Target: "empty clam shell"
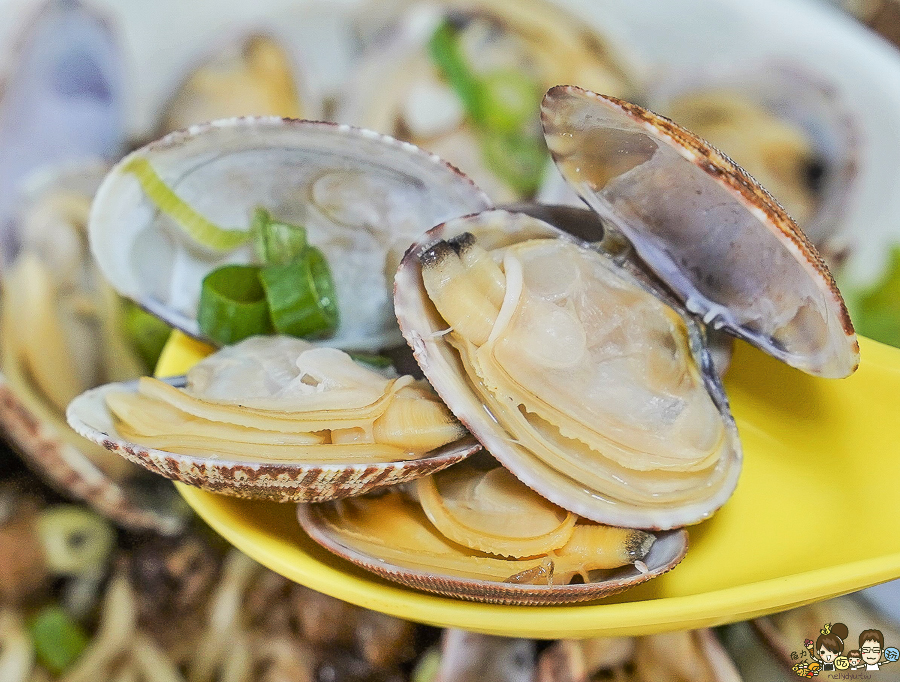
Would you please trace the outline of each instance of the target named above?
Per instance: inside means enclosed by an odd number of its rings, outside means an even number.
[[[570,86],[558,86],[548,91],[541,109],[547,143],[562,174],[590,206],[612,227],[626,236],[644,262],[677,293],[688,309],[714,328],[723,328],[787,363],[809,373],[826,377],[845,377],[858,366],[859,347],[847,309],[828,268],[813,245],[782,208],[752,177],[715,148],[670,120],[635,105]]]
[[[248,231],[253,210],[262,205],[278,219],[306,227],[309,242],[325,254],[334,278],[341,322],[329,344],[345,349],[374,350],[395,344],[400,338],[390,305],[390,279],[403,252],[418,235],[443,219],[487,208],[490,202],[466,177],[436,157],[407,144],[369,131],[331,124],[275,118],[241,118],[204,124],[167,136],[131,154],[110,172],[97,194],[90,219],[90,245],[102,272],[116,289],[168,323],[196,337],[203,338],[195,317],[203,276],[226,263],[247,263],[255,259],[249,244],[224,252],[201,248],[148,199],[129,167],[136,158],[147,162],[167,186],[196,211],[215,224]]]

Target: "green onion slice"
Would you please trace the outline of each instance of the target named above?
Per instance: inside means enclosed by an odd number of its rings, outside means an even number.
[[[321,338],[332,334],[338,326],[338,310],[333,281],[329,267],[322,252],[314,247],[308,247],[301,258],[287,264],[266,266],[260,273],[260,278],[270,310],[272,323],[277,332],[305,338]]]
[[[428,47],[431,58],[436,67],[450,85],[462,102],[467,114],[479,125],[483,125],[486,119],[482,84],[472,72],[461,49],[456,29],[449,20],[445,19],[437,28],[430,39]]]
[[[485,117],[484,126],[490,130],[500,132],[515,132],[526,128],[535,118],[535,114],[539,109],[541,98],[541,89],[538,83],[520,71],[508,70],[501,70],[486,75],[483,80],[482,97]]]
[[[852,319],[858,333],[890,345],[900,347],[900,246],[894,246],[891,251],[888,268],[879,282],[869,289],[847,297]]]
[[[260,270],[259,266],[239,265],[226,265],[208,274],[202,283],[197,319],[200,328],[207,337],[222,345],[233,344],[250,336],[271,333],[273,329],[264,290],[260,281]]]
[[[184,229],[191,238],[203,246],[216,251],[229,251],[248,242],[251,236],[249,232],[242,230],[221,228],[210,221],[196,211],[163,182],[146,158],[134,155],[124,166],[123,171],[132,173],[138,180],[147,197],[156,205],[159,210],[169,216]]]
[[[488,167],[521,195],[530,196],[537,192],[543,178],[549,156],[543,140],[536,136],[516,133],[491,133],[485,132],[482,136],[484,158]]]
[[[393,361],[388,357],[381,355],[371,353],[357,352],[349,352],[350,357],[355,361],[361,363],[380,369],[388,368],[393,366]]]
[[[57,606],[47,606],[40,610],[30,623],[29,631],[34,644],[37,660],[54,675],[59,675],[82,655],[88,644],[89,639],[82,627],[61,608]]]
[[[283,265],[291,262],[301,257],[308,244],[305,228],[276,220],[269,213],[265,208],[256,208],[251,225],[251,232],[253,236],[255,252],[262,263],[269,265]]]

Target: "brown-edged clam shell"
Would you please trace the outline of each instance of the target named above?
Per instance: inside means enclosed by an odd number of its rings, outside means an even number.
[[[362,549],[355,544],[353,532],[346,533],[342,520],[343,508],[358,507],[366,502],[365,498],[356,498],[313,505],[298,505],[298,517],[300,524],[311,538],[333,553],[384,578],[416,589],[465,600],[514,605],[547,605],[587,601],[611,595],[667,572],[680,562],[687,550],[687,533],[683,530],[666,531],[656,534],[656,540],[646,556],[640,569],[631,564],[612,570],[591,572],[589,582],[564,585],[556,584],[535,585],[518,582],[486,580],[442,573],[438,570],[404,567],[379,556],[377,550]],[[402,538],[398,538],[394,549],[416,552],[415,548],[405,546]],[[433,533],[437,532],[425,525],[422,532]]]
[[[675,291],[688,309],[716,329],[725,329],[791,365],[814,375],[837,378],[851,374],[858,365],[859,346],[844,301],[825,262],[807,237],[765,189],[720,151],[670,120],[635,105],[571,86],[556,86],[547,93],[541,110],[547,144],[562,174],[590,206],[613,228],[625,234],[642,260]]]
[[[124,439],[117,433],[105,404],[105,392],[131,389],[127,384],[111,384],[86,392],[72,403],[67,414],[70,424],[80,435],[157,474],[212,492],[243,498],[283,502],[314,502],[361,494],[377,488],[392,485],[430,474],[460,461],[481,447],[473,438],[445,446],[418,460],[378,464],[339,465],[335,464],[245,462],[228,459],[182,455],[142,446]]]

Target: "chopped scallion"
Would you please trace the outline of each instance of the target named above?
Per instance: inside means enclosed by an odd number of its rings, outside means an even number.
[[[264,290],[260,280],[260,270],[259,266],[239,265],[228,265],[213,271],[203,279],[197,317],[200,329],[211,339],[223,345],[232,344],[250,336],[271,333],[273,329]]]
[[[539,107],[541,91],[540,84],[522,72],[504,68],[481,76],[472,70],[463,53],[457,30],[450,21],[444,20],[433,33],[429,42],[429,52],[433,63],[460,99],[467,114],[473,121],[487,166],[502,180],[521,196],[531,196],[536,193],[542,180],[545,166],[549,156],[541,136],[530,129]]]
[[[59,675],[78,659],[86,648],[89,640],[82,627],[61,608],[57,606],[46,606],[40,610],[30,623],[29,629],[38,661],[54,675]]]
[[[478,125],[482,124],[485,120],[482,86],[471,70],[460,47],[457,31],[450,21],[444,20],[436,29],[429,42],[429,51],[433,62],[461,100],[466,111]]]
[[[333,281],[330,270],[322,252],[314,247],[308,247],[301,258],[285,265],[274,265],[264,268],[260,273],[260,278],[268,303],[274,328],[277,332],[305,338],[328,336],[334,332],[338,323],[338,310]]]
[[[251,233],[243,230],[222,228],[216,225],[197,212],[164,183],[146,158],[135,155],[124,165],[123,170],[131,173],[137,178],[144,192],[160,211],[171,217],[194,240],[201,245],[216,251],[229,251],[249,241]]]
[[[865,291],[847,297],[854,325],[859,333],[884,343],[900,347],[900,247],[894,246],[891,252],[888,268],[878,283]]]
[[[484,123],[485,127],[493,131],[510,133],[523,130],[534,120],[536,113],[539,109],[542,93],[537,83],[522,72],[511,70],[502,70],[488,74],[484,77],[482,92]]]
[[[350,357],[355,361],[361,363],[377,368],[382,369],[392,367],[393,363],[391,359],[385,356],[370,353],[354,352],[349,352]]]
[[[531,196],[539,189],[548,158],[549,158],[543,140],[538,137],[517,133],[496,133],[483,134],[483,152],[487,166],[519,194],[525,196]]]
[[[256,208],[251,225],[256,255],[262,263],[269,265],[282,265],[292,262],[301,256],[307,247],[307,238],[305,228],[276,220],[263,208]]]

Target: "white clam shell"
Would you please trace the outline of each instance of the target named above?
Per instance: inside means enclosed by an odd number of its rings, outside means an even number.
[[[441,220],[490,207],[490,202],[470,180],[438,158],[408,144],[369,131],[332,124],[267,117],[222,120],[173,133],[133,153],[146,158],[164,182],[197,211],[220,226],[247,230],[253,209],[263,205],[279,219],[306,226],[310,243],[322,249],[333,273],[341,321],[329,344],[347,350],[378,350],[401,340],[391,310],[389,276],[406,247],[420,234]],[[90,246],[103,273],[118,291],[191,336],[203,338],[195,319],[202,277],[223,264],[252,262],[253,254],[250,244],[221,255],[198,247],[148,200],[134,177],[122,170],[131,155],[114,168],[98,191],[90,219]]]

